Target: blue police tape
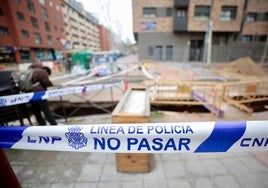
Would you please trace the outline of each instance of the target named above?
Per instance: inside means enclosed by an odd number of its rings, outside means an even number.
[[[38,100],[46,99],[50,98],[55,97],[77,93],[86,92],[93,90],[103,89],[117,85],[121,84],[123,82],[118,82],[114,83],[98,84],[97,84],[86,86],[81,86],[66,88],[44,91],[27,93],[21,94],[10,95],[4,96],[0,96],[0,107],[15,105],[19,104],[26,103]]]
[[[88,152],[102,152],[125,153],[175,153],[179,152],[184,153],[219,152],[264,151],[268,152],[268,121],[236,121],[234,122],[195,122],[173,123],[119,124],[103,124],[83,125],[49,126],[39,126],[25,127],[21,126],[15,127],[0,127],[0,147],[5,148],[21,149],[40,150],[63,151]]]

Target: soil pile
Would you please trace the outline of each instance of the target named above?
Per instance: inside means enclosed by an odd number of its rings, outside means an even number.
[[[219,69],[226,72],[227,72],[239,74],[251,76],[257,75],[259,76],[266,75],[268,74],[267,71],[258,64],[255,62],[249,57],[243,57],[245,58],[240,58],[232,62],[231,62],[224,66]]]

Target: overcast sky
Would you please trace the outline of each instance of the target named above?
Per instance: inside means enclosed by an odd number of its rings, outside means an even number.
[[[85,9],[97,17],[100,21],[100,23],[110,28],[122,38],[122,40],[129,40],[133,43],[134,42],[132,26],[132,6],[131,4],[132,0],[77,0],[78,2],[82,2],[84,6]]]

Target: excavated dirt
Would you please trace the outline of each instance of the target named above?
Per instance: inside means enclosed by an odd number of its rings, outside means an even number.
[[[261,76],[268,75],[268,72],[257,63],[253,61],[250,57],[243,57],[245,58],[240,58],[225,65],[219,67],[220,72],[221,71],[233,73],[244,75],[259,76]]]

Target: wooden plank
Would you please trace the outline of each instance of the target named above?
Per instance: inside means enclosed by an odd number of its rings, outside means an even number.
[[[249,107],[248,107],[240,102],[241,101],[236,101],[229,98],[225,98],[227,97],[224,98],[227,103],[235,106],[241,110],[243,110],[249,113],[252,113],[253,111],[253,109]]]
[[[129,89],[120,101],[112,113],[112,122],[115,123],[122,123],[120,124],[127,123],[145,123],[149,122],[150,112],[150,104],[149,97],[148,93],[145,88],[140,88],[134,88],[136,89],[131,88]],[[127,172],[144,173],[149,172],[149,154],[131,153],[120,153],[116,154],[116,163],[117,171],[122,172]],[[144,111],[141,113],[135,113],[137,112],[131,110],[127,110],[127,112],[124,111],[124,105],[133,104],[132,102],[126,100],[139,100],[139,99],[129,98],[130,95],[133,90],[144,91],[146,95],[137,95],[140,97],[145,97],[145,99],[141,99],[146,104],[141,104],[139,105],[144,105]]]
[[[249,93],[256,93],[258,88],[258,85],[249,85],[246,87],[246,91],[244,92]]]
[[[113,116],[112,121],[112,122],[117,124],[119,123],[123,123],[121,124],[126,123],[148,123],[149,119],[149,117],[135,116]]]
[[[116,154],[116,159],[117,171],[124,172],[139,172],[144,173],[149,172],[149,154],[137,153],[120,153]]]
[[[161,105],[204,105],[208,103],[206,102],[193,101],[185,100],[155,100],[150,102],[152,103],[150,104],[158,105],[156,104]]]

